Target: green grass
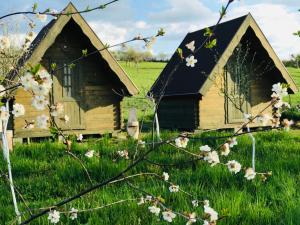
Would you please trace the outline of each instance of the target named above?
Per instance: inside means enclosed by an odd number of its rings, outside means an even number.
[[[289,73],[290,73],[299,89],[300,91],[300,69],[294,68],[288,68]],[[296,105],[300,104],[300,92],[298,92],[298,93],[290,95],[290,99],[291,105],[295,106]]]
[[[300,194],[299,190],[300,182],[300,164],[299,131],[287,132],[269,132],[256,135],[257,147],[257,170],[261,172],[273,171],[273,176],[265,183],[258,178],[253,181],[245,181],[242,173],[235,175],[230,174],[224,166],[211,167],[205,163],[199,162],[186,164],[180,163],[190,158],[170,146],[162,146],[150,155],[149,159],[162,163],[179,163],[179,166],[161,168],[144,162],[131,172],[133,174],[139,172],[155,172],[159,174],[166,170],[170,175],[170,180],[185,190],[191,192],[200,199],[209,199],[212,206],[222,215],[226,217],[217,224],[230,225],[273,225],[300,225]],[[64,153],[64,145],[56,143],[40,143],[42,144],[21,145],[17,146],[11,156],[15,184],[26,200],[29,207],[34,209],[51,205],[90,186],[84,172],[78,163]],[[116,174],[130,164],[129,160],[123,160],[113,161],[117,150],[128,149],[130,158],[134,151],[134,141],[103,138],[80,144],[75,144],[72,151],[82,159],[91,175],[93,182],[100,182]],[[127,204],[117,205],[107,209],[79,214],[78,220],[73,222],[63,216],[60,224],[127,224],[133,225],[138,224],[151,225],[168,223],[160,221],[147,210],[148,205],[138,206],[135,201]],[[132,190],[124,183],[120,183],[97,190],[61,208],[60,211],[68,210],[72,207],[83,209],[103,205],[120,199],[124,199],[141,196],[140,194]],[[174,210],[185,212],[197,211],[198,215],[203,215],[202,206],[196,209],[191,206],[191,199],[181,193],[169,193],[168,185],[149,177],[132,180],[134,184],[157,196],[161,195]],[[0,224],[8,224],[14,217],[14,213],[8,185],[1,178],[0,183]],[[220,158],[224,162],[230,159],[235,159],[241,162],[244,167],[249,167],[251,163],[251,144],[248,136],[238,138],[239,143],[228,158]],[[215,141],[209,137],[224,135],[224,133],[203,134],[202,142],[190,141],[188,148],[196,154],[201,144],[216,146],[221,143],[221,140]],[[87,159],[83,154],[89,149],[94,149],[101,157]],[[31,224],[48,224],[46,215]],[[177,217],[174,224],[186,224],[184,220]],[[23,203],[19,199],[21,212],[26,209]],[[174,133],[163,133],[164,138],[171,137]],[[5,163],[1,160],[0,169],[6,170]],[[144,139],[149,140],[150,136],[145,134]],[[148,149],[141,149],[141,153]],[[29,216],[28,212],[25,216]]]
[[[146,95],[149,90],[167,63],[153,62],[145,62],[139,63],[138,68],[133,64],[127,64],[124,62],[119,62],[123,68],[127,73],[138,88],[140,92],[138,95],[130,98],[125,98],[123,103],[123,107],[124,117],[127,118],[128,116],[128,111],[133,107],[138,110],[138,117],[141,119],[144,113],[142,112],[147,105],[145,115],[146,121],[150,122],[150,118],[153,113],[153,109],[154,105],[147,100],[143,99]]]

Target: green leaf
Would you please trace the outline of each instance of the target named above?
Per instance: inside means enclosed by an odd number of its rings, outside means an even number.
[[[165,30],[162,28],[161,27],[158,31],[156,36],[164,36],[165,34]]]
[[[36,11],[38,7],[38,3],[34,3],[34,4],[32,8],[33,12],[37,12]]]
[[[67,66],[71,69],[72,69],[77,65],[73,63],[72,63]]]
[[[107,7],[105,5],[101,5],[100,4],[99,9],[105,9]]]
[[[298,32],[292,33],[295,35],[300,37],[300,31],[296,31]]]
[[[52,63],[51,65],[51,69],[54,71],[56,69],[57,65],[56,63]]]
[[[220,17],[223,18],[226,14],[226,9],[223,5],[220,11]]]
[[[33,67],[31,67],[30,72],[34,75],[36,75],[39,70],[40,70],[41,66],[41,64],[38,64]]]
[[[212,30],[209,28],[205,28],[205,31],[204,36],[211,37],[213,34]]]
[[[104,43],[104,48],[107,49],[111,46],[107,43],[105,45]]]
[[[211,49],[212,48],[216,46],[217,44],[217,40],[215,37],[213,40],[209,41],[205,44],[205,48]]]
[[[183,56],[183,52],[181,48],[178,48],[177,51],[177,53],[181,60],[182,59],[185,58]]]
[[[83,49],[82,51],[82,55],[83,57],[87,57],[88,50],[87,49]]]

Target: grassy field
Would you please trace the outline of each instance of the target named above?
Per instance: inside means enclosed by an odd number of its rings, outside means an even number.
[[[299,89],[300,91],[300,69],[292,68],[288,68],[289,73],[291,74]],[[292,105],[296,105],[300,104],[300,93],[298,93],[296,94],[290,95],[291,106]]]
[[[134,64],[126,64],[124,61],[119,64],[121,64],[124,69],[129,75],[138,88],[140,92],[138,95],[130,98],[126,98],[123,102],[123,107],[124,117],[127,118],[128,113],[129,109],[133,107],[138,109],[138,118],[142,118],[144,113],[142,112],[147,105],[145,115],[146,121],[150,121],[150,118],[153,113],[153,109],[154,105],[150,101],[143,99],[146,95],[147,91],[151,88],[152,85],[163,69],[167,63],[151,62],[141,62],[137,68]]]
[[[229,173],[226,167],[222,166],[211,167],[204,162],[182,163],[190,158],[170,146],[161,146],[148,157],[152,160],[161,163],[178,163],[178,167],[158,167],[145,162],[141,163],[131,174],[139,172],[154,172],[161,174],[165,171],[170,174],[170,180],[185,190],[191,192],[200,200],[209,199],[212,206],[225,218],[217,224],[238,225],[296,225],[300,224],[300,177],[299,168],[300,162],[299,131],[293,131],[292,133],[280,132],[263,133],[256,135],[257,145],[257,170],[261,172],[273,171],[273,176],[265,183],[258,178],[253,181],[246,181],[242,174],[233,175]],[[23,195],[29,207],[33,209],[49,206],[90,186],[87,178],[79,163],[64,153],[65,146],[57,143],[44,143],[17,146],[11,157],[13,164],[13,172],[16,186]],[[73,152],[82,159],[95,183],[111,177],[129,165],[130,161],[123,159],[114,162],[116,150],[129,149],[129,158],[133,155],[134,141],[118,141],[114,139],[104,138],[99,140],[92,140],[87,143],[73,145]],[[148,205],[138,206],[136,202],[131,202],[92,212],[81,213],[75,222],[62,215],[61,224],[109,224],[143,225],[168,224],[159,220],[147,210]],[[132,190],[126,183],[120,183],[93,192],[61,208],[60,211],[66,211],[73,207],[80,209],[85,209],[103,205],[118,200],[138,197],[142,195]],[[194,209],[191,203],[192,199],[182,193],[169,193],[167,185],[153,178],[149,177],[132,180],[132,182],[150,193],[157,196],[161,195],[174,210],[185,212],[195,211],[200,216],[203,212],[202,207]],[[10,196],[9,186],[1,178],[0,183],[0,224],[7,224],[15,217]],[[249,167],[251,163],[251,147],[249,138],[246,136],[238,138],[238,144],[228,158],[220,158],[224,162],[230,159],[235,159],[241,162],[244,167]],[[190,141],[188,146],[191,151],[197,153],[201,144],[216,146],[222,142],[209,139],[214,135],[223,135],[223,133],[202,134],[202,143]],[[88,149],[94,149],[101,157],[89,159],[83,155]],[[46,215],[31,224],[48,224]],[[174,224],[185,224],[184,219],[176,218]],[[27,210],[25,205],[20,202],[21,211]],[[175,134],[169,133],[164,133],[164,139]],[[0,166],[1,170],[6,170],[2,160]],[[148,140],[149,136],[145,135],[143,139]],[[141,149],[141,153],[147,149]],[[29,213],[23,215],[28,217]]]

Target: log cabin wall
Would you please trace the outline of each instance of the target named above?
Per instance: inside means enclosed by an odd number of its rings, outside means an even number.
[[[74,127],[63,126],[63,130],[72,130],[72,132],[86,134],[95,134],[114,131],[121,128],[122,124],[121,118],[121,110],[120,105],[122,98],[114,93],[113,89],[119,90],[120,86],[120,81],[115,78],[115,74],[111,71],[107,63],[103,60],[99,54],[94,54],[76,63],[74,68],[71,68],[70,72],[72,81],[72,95],[68,101],[76,106],[70,109],[65,109],[70,115],[70,124],[74,123],[72,117],[80,116],[80,126]],[[96,50],[90,42],[88,38],[83,34],[81,28],[75,22],[70,21],[64,28],[56,39],[54,44],[47,50],[41,62],[42,66],[46,68],[50,67],[51,63],[57,63],[57,68],[81,56],[83,49],[87,49],[88,53]],[[32,96],[20,88],[16,94],[15,102],[21,103],[25,106],[26,112],[25,116],[14,119],[14,125],[15,137],[32,137],[49,136],[50,134],[47,130],[43,130],[35,128],[32,130],[24,130],[24,119],[30,121],[36,119],[36,116],[42,114],[49,115],[48,111],[37,111],[31,105]],[[64,70],[59,70],[53,77],[54,84],[53,89],[54,103],[58,92],[59,95],[65,91],[63,76]],[[65,101],[65,98],[59,98],[59,100]]]

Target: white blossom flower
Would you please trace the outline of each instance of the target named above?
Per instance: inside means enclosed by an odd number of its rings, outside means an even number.
[[[186,44],[186,47],[193,52],[194,52],[195,48],[195,41],[191,41],[190,43]]]
[[[206,220],[204,220],[203,223],[203,225],[210,225],[210,223]]]
[[[34,128],[35,121],[34,120],[30,121],[25,120],[25,124],[26,123],[24,127],[22,128],[25,129],[29,129],[27,130],[32,129]]]
[[[185,137],[179,137],[175,139],[175,143],[177,147],[182,148],[186,148],[188,143],[189,139]]]
[[[210,222],[214,222],[218,220],[218,214],[214,209],[207,205],[204,205],[204,213],[208,214],[210,217]]]
[[[257,122],[261,123],[263,125],[261,126],[266,126],[270,121],[272,117],[268,114],[264,114],[257,117]]]
[[[34,85],[32,88],[33,91],[35,95],[43,96],[47,96],[48,95],[50,91],[49,87],[45,86],[47,85],[40,84],[36,84],[38,85]]]
[[[153,197],[151,195],[147,195],[145,199],[146,202],[148,202],[152,201]]]
[[[9,37],[5,36],[3,36],[0,41],[0,48],[3,49],[9,49],[10,47],[11,46]]]
[[[226,143],[222,145],[221,150],[221,155],[226,156],[228,156],[230,152],[230,147],[228,143]]]
[[[47,15],[45,14],[36,13],[36,15],[37,19],[38,19],[42,22],[46,22],[47,18]]]
[[[166,211],[162,213],[163,217],[164,220],[168,222],[172,222],[173,220],[176,216],[176,214],[171,211]]]
[[[149,206],[148,208],[150,212],[156,215],[157,216],[159,216],[159,214],[161,210],[159,207],[153,206]]]
[[[199,201],[197,200],[192,200],[192,203],[193,207],[198,207],[199,205]]]
[[[58,102],[58,103],[55,104],[50,107],[50,112],[51,116],[56,117],[61,114],[63,113],[64,109],[64,108],[63,104]]]
[[[215,151],[211,151],[213,152],[208,152],[208,155],[204,157],[204,160],[211,164],[212,167],[218,164],[219,163],[220,163],[219,157],[217,152]]]
[[[209,202],[210,204],[209,200],[205,200],[203,201],[204,205],[205,206],[209,206]]]
[[[7,121],[9,118],[9,112],[5,106],[3,106],[0,108],[1,114],[0,112],[0,117],[2,121]]]
[[[44,110],[49,103],[45,96],[41,95],[35,95],[32,101],[32,106],[38,110]]]
[[[202,146],[200,147],[200,151],[205,152],[210,152],[211,150],[211,148],[207,145]]]
[[[198,60],[193,57],[195,56],[189,56],[191,57],[187,57],[186,60],[186,66],[191,67],[195,67],[195,63],[196,64]]]
[[[55,210],[51,211],[50,211],[48,215],[48,219],[50,222],[51,223],[55,224],[59,222],[60,218],[60,212]]]
[[[228,143],[229,143],[230,148],[232,148],[236,145],[238,144],[237,140],[234,136],[234,138],[230,139]]]
[[[294,121],[292,120],[289,121],[288,119],[283,119],[282,123],[284,127],[285,130],[288,131],[290,130],[290,125],[291,127],[294,123]]]
[[[189,219],[187,223],[186,224],[186,225],[190,225],[197,222],[196,217],[196,213],[194,212],[188,215]]]
[[[0,85],[0,97],[2,97],[6,94],[5,87],[2,85]]]
[[[47,129],[47,123],[49,119],[49,117],[45,115],[40,115],[42,116],[37,116],[36,123],[37,128],[43,129]]]
[[[89,158],[92,158],[94,156],[94,152],[96,151],[92,150],[89,150],[89,151],[85,153],[85,156]]]
[[[128,159],[129,159],[129,155],[128,157],[129,154],[127,150],[122,150],[124,151],[117,151],[118,155],[123,158]]]
[[[78,215],[77,216],[78,210],[74,208],[71,208],[70,213],[70,219],[73,220],[77,219]]]
[[[146,148],[145,147],[146,142],[141,140],[139,140],[138,143],[142,148]]]
[[[142,196],[137,204],[140,205],[145,204],[146,201],[145,200],[143,196]]]
[[[240,173],[241,168],[241,164],[234,160],[230,160],[232,161],[228,161],[227,164],[226,164],[230,172],[237,174],[239,171]]]
[[[35,86],[38,85],[37,81],[35,81],[32,74],[28,72],[26,72],[25,75],[21,76],[20,81],[20,82],[22,85],[24,89],[25,90],[27,91],[32,89],[34,85]]]
[[[172,185],[169,187],[169,191],[172,192],[178,192],[179,190],[179,186],[177,185]]]
[[[165,172],[163,172],[163,176],[162,174],[164,180],[167,181],[169,180],[169,174]]]
[[[247,170],[246,168],[246,172],[244,177],[248,180],[251,180],[255,178],[256,174],[256,173],[252,168],[248,168]]]
[[[286,96],[288,95],[287,88],[283,88],[283,87],[281,83],[276,83],[278,84],[274,84],[272,87],[272,91],[279,95],[281,98]]]
[[[83,139],[83,135],[81,134],[76,135],[77,137],[77,141],[81,142]]]
[[[39,70],[37,74],[40,78],[42,80],[42,84],[47,88],[50,90],[52,86],[53,82],[51,76],[47,71],[48,70],[42,69],[40,70]]]
[[[283,106],[284,102],[281,100],[280,100],[276,102],[276,104],[272,105],[276,108],[279,109]]]
[[[14,114],[15,117],[23,116],[25,113],[25,109],[23,105],[18,103],[17,103],[13,105],[13,109],[12,114]]]

